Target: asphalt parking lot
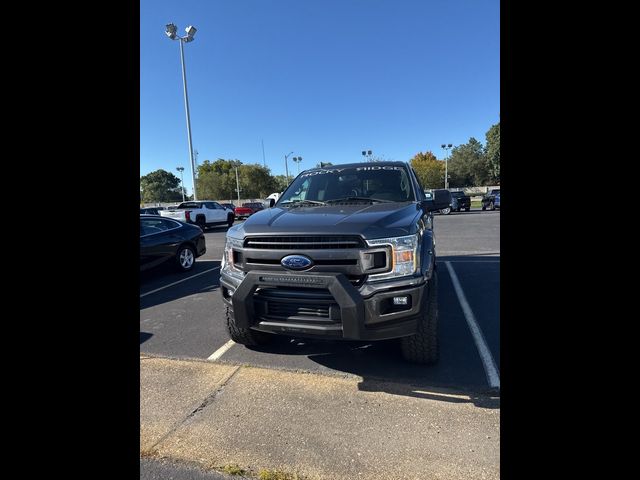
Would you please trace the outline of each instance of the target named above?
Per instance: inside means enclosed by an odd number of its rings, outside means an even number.
[[[207,253],[198,259],[194,270],[186,274],[175,273],[166,267],[140,273],[140,352],[154,355],[181,358],[214,359],[218,362],[335,374],[354,374],[363,378],[359,388],[367,390],[368,380],[379,388],[380,380],[404,383],[413,387],[443,387],[464,392],[484,391],[499,389],[500,352],[499,347],[500,211],[482,211],[478,208],[471,211],[434,216],[439,275],[440,361],[434,366],[412,365],[402,361],[396,341],[374,342],[333,342],[281,337],[262,351],[231,343],[224,324],[224,308],[219,289],[219,272],[226,227],[209,229],[206,233]]]

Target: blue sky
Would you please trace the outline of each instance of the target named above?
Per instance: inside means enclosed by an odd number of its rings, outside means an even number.
[[[140,175],[162,168],[179,176],[177,166],[184,166],[185,187],[192,192],[179,46],[164,34],[165,24],[175,22],[181,36],[190,23],[198,29],[193,42],[184,45],[193,145],[199,163],[222,158],[263,165],[262,139],[266,163],[272,174],[285,174],[285,154],[294,151],[288,162],[290,175],[298,171],[291,158],[302,155],[301,170],[323,161],[338,164],[363,160],[361,150],[372,150],[373,155],[384,159],[407,161],[418,152],[431,150],[439,158],[443,158],[442,143],[461,144],[473,136],[484,144],[486,131],[500,119],[499,0],[182,0],[140,0]]]

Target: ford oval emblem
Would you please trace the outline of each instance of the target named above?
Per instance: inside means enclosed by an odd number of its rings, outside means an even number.
[[[281,265],[286,268],[292,270],[303,270],[309,268],[313,265],[313,261],[308,257],[301,255],[288,255],[281,259]]]

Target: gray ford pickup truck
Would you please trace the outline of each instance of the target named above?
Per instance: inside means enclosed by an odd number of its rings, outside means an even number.
[[[452,197],[447,190],[435,190],[431,199],[427,199],[415,173],[408,163],[400,162],[372,162],[340,165],[311,169],[300,173],[272,206],[251,216],[243,223],[230,228],[227,233],[220,278],[222,298],[226,306],[226,322],[229,334],[235,342],[250,346],[264,345],[276,334],[300,337],[372,341],[398,338],[403,357],[410,362],[428,364],[438,360],[436,248],[432,213],[449,205]]]

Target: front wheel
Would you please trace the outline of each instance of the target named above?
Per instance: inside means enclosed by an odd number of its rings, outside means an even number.
[[[469,212],[470,211],[470,207],[466,208],[465,207],[465,212]]]
[[[417,333],[411,336],[401,338],[401,349],[403,358],[409,362],[421,364],[433,364],[437,363],[439,354],[438,349],[438,315],[437,292],[438,287],[437,270],[434,270],[433,275],[426,287],[427,291],[423,299],[423,310],[422,315],[418,323]]]
[[[226,324],[229,335],[234,342],[248,346],[258,346],[266,344],[270,342],[272,338],[272,335],[267,333],[255,331],[248,328],[242,328],[237,326],[231,308],[226,307]]]
[[[179,271],[185,272],[191,270],[194,266],[196,257],[194,249],[188,245],[183,245],[178,251],[175,258],[176,262],[176,266]]]
[[[234,215],[230,214],[228,217],[227,221],[228,227],[231,227],[233,225],[234,221]]]

